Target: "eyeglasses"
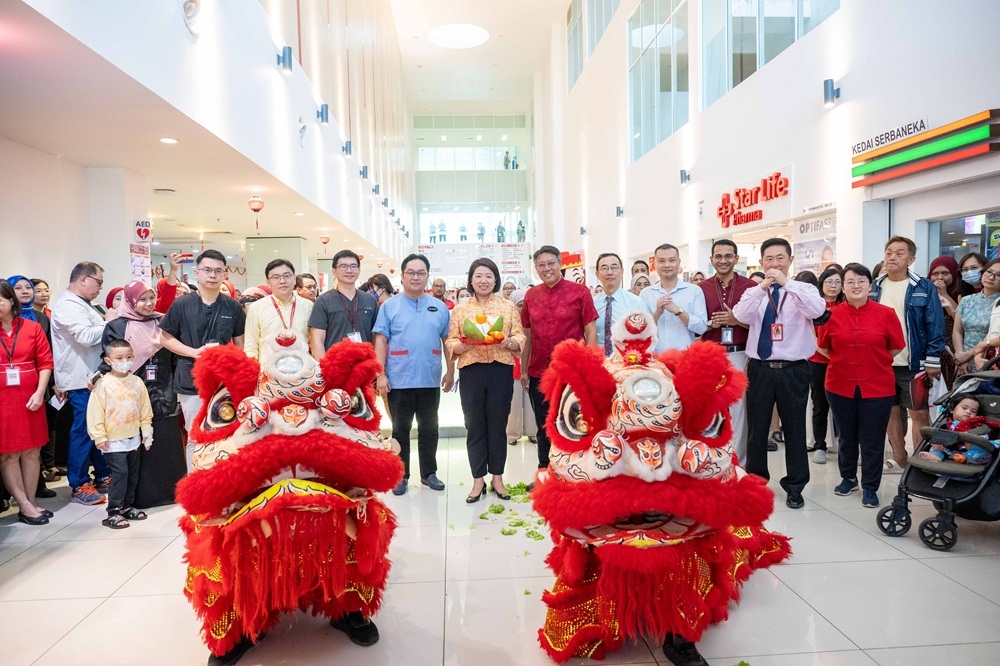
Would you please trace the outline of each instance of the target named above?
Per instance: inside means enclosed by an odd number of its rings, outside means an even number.
[[[354,271],[359,270],[359,264],[338,264],[336,267],[337,270],[344,271]]]
[[[295,275],[291,273],[284,274],[276,275],[272,274],[268,279],[276,282],[285,282],[294,280]]]
[[[209,269],[211,268],[198,268],[197,270],[207,275],[221,276],[226,272],[226,268]]]
[[[824,284],[830,286],[840,286],[842,285],[842,281],[838,279],[826,279],[825,281],[824,279]]]
[[[560,265],[557,261],[549,261],[545,262],[539,262],[534,265],[538,269],[543,269],[554,268]]]
[[[994,279],[1000,279],[1000,273],[991,270],[987,270],[983,272],[983,277],[988,276]]]
[[[95,277],[88,275],[83,276],[90,279],[91,279],[98,283],[99,287],[103,287],[104,280],[103,279],[99,279]]]
[[[716,261],[732,261],[736,259],[736,255],[732,254],[728,254],[722,255],[717,254],[712,256],[712,259]]]
[[[855,280],[850,280],[843,282],[843,286],[850,288],[857,286],[865,286],[871,283],[867,278],[859,278]]]
[[[403,273],[405,277],[410,278],[423,278],[428,276],[428,271],[414,271],[408,270]]]
[[[605,265],[599,268],[599,272],[606,273],[614,272],[622,269],[621,265],[614,264],[610,265]]]

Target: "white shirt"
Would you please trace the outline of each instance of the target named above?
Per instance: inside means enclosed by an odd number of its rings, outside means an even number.
[[[64,391],[87,388],[88,381],[101,363],[101,343],[105,325],[104,318],[84,299],[67,290],[60,295],[52,309],[51,332],[56,387]]]
[[[647,312],[649,311],[642,299],[638,296],[620,287],[610,297],[612,302],[611,307],[611,321],[612,325],[629,313],[637,310]],[[605,317],[609,295],[603,292],[594,296],[594,304],[599,316],[595,322],[597,329],[597,337],[598,347],[604,348]]]
[[[245,328],[244,350],[249,357],[257,359],[263,363],[269,353],[267,343],[287,326],[298,333],[305,341],[309,341],[308,323],[313,309],[313,302],[307,299],[298,297],[293,291],[292,299],[286,304],[281,304],[276,297],[270,296],[255,301],[247,308]]]
[[[653,353],[660,353],[668,349],[686,349],[694,340],[696,334],[704,333],[707,329],[707,309],[702,289],[698,285],[687,283],[678,278],[674,287],[669,292],[659,283],[641,290],[640,297],[650,313],[655,313],[657,300],[663,296],[671,296],[675,304],[689,315],[689,320],[686,327],[679,316],[664,310],[657,323],[657,332],[658,340]]]

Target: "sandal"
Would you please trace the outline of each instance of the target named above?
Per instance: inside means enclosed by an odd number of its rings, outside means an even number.
[[[103,525],[112,529],[124,529],[130,526],[127,520],[121,514],[114,514],[116,515],[109,516],[105,519],[101,521]]]
[[[141,521],[147,519],[147,514],[143,511],[133,508],[129,508],[122,511],[121,515],[125,517],[126,519],[131,520]]]
[[[885,468],[883,472],[885,474],[899,474],[903,472],[905,466],[902,466],[893,459],[885,460]]]

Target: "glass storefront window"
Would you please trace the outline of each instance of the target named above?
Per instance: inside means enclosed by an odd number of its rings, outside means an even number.
[[[763,64],[767,63],[788,47],[795,41],[796,20],[796,0],[763,0],[763,25],[762,36]]]

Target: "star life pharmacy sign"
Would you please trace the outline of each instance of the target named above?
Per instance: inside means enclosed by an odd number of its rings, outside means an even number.
[[[763,221],[786,220],[791,218],[790,178],[786,175],[791,169],[786,169],[781,171],[777,171],[759,180],[736,188],[731,192],[722,193],[716,213],[723,229]]]

